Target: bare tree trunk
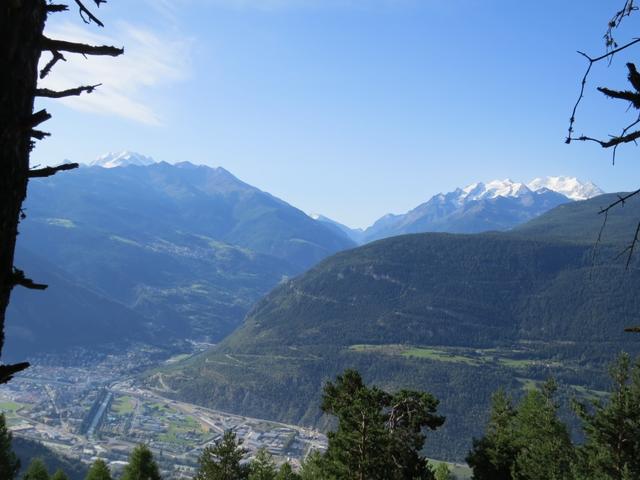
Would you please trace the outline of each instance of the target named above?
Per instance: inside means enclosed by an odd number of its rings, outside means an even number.
[[[37,87],[38,65],[41,53],[41,45],[47,12],[45,0],[2,0],[0,7],[0,354],[4,343],[4,325],[6,311],[13,286],[20,281],[13,267],[16,238],[22,203],[26,195],[29,171],[29,156],[32,145],[32,133],[37,124],[46,119],[33,115],[34,93]],[[0,371],[0,384],[7,379],[7,372]]]

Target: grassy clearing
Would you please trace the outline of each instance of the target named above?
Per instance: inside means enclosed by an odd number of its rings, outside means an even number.
[[[476,366],[481,364],[482,360],[448,351],[444,350],[429,348],[410,348],[402,353],[403,356],[421,358],[445,362],[458,363],[464,363],[464,364]]]
[[[0,402],[0,411],[6,414],[14,414],[19,410],[24,407],[24,404],[20,404],[15,402],[6,401],[8,402]]]
[[[504,367],[516,370],[524,370],[533,366],[542,366],[554,368],[563,368],[567,367],[559,362],[537,358],[527,358],[526,351],[518,348],[491,348],[485,349],[439,346],[411,346],[394,344],[378,345],[356,344],[349,347],[350,351],[362,353],[376,353],[388,355],[397,355],[434,361],[463,364],[474,366],[479,366],[483,365]]]
[[[122,396],[117,399],[112,405],[112,411],[119,415],[127,415],[133,413],[135,408],[135,402],[133,398],[128,396]]]

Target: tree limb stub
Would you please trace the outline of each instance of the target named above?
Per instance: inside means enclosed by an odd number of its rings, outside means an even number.
[[[43,36],[41,45],[43,50],[74,53],[86,55],[107,56],[118,56],[124,54],[124,48],[119,48],[112,46],[95,46],[86,44],[53,39]]]
[[[78,96],[85,92],[87,93],[91,93],[98,87],[103,84],[97,84],[95,85],[86,86],[82,86],[75,88],[69,89],[62,91],[56,91],[48,89],[37,89],[35,93],[36,96],[48,98],[63,98],[71,96]]]
[[[53,13],[66,11],[68,10],[68,6],[63,4],[48,4],[45,8],[48,13]]]
[[[38,140],[42,140],[51,135],[49,132],[45,132],[40,130],[32,129],[30,133],[30,136]]]
[[[21,286],[28,289],[37,290],[45,290],[49,287],[44,284],[39,284],[30,279],[26,277],[23,271],[18,269],[14,267],[12,277],[12,282],[14,286]]]
[[[28,368],[31,365],[27,362],[21,362],[21,363],[6,365],[0,365],[0,384],[6,383],[12,379],[15,374]]]
[[[28,128],[32,128],[37,126],[51,118],[51,114],[49,114],[44,108],[31,116],[27,125]]]
[[[53,167],[48,167],[37,169],[33,169],[29,171],[29,178],[42,178],[51,176],[61,171],[65,171],[75,169],[79,167],[79,163],[68,163]]]

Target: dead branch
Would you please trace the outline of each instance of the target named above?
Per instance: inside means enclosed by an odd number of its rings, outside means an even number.
[[[625,268],[628,270],[630,264],[633,257],[634,251],[639,240],[640,232],[640,222],[639,222],[636,229],[635,234],[632,241],[630,245],[629,245],[622,251],[616,256],[616,260],[628,252],[628,254]]]
[[[6,365],[0,365],[0,384],[6,383],[12,379],[15,374],[28,368],[31,365],[27,362],[21,362],[21,363]]]
[[[33,169],[29,171],[29,178],[42,178],[52,176],[61,171],[66,171],[78,168],[80,164],[76,163],[67,163],[53,167],[46,167],[38,169]]]
[[[636,38],[624,45],[616,48],[604,54],[594,58],[580,51],[577,52],[587,59],[589,63],[585,72],[582,78],[580,92],[577,100],[574,105],[570,119],[568,134],[565,141],[566,144],[570,144],[575,138],[573,136],[576,114],[580,104],[583,100],[586,83],[591,70],[594,64],[608,58],[610,58],[617,53],[630,47],[640,42],[640,38]]]
[[[618,28],[624,19],[632,14],[632,12],[638,10],[638,7],[634,5],[634,0],[625,0],[625,4],[611,19],[608,24],[608,28],[604,36],[605,42],[607,48],[615,48],[618,46],[615,40],[613,35],[613,31]]]
[[[49,114],[44,108],[31,116],[27,125],[28,128],[32,128],[37,126],[51,118],[51,114]]]
[[[623,196],[618,196],[618,200],[612,203],[608,206],[606,208],[602,208],[599,212],[599,214],[606,214],[613,208],[619,205],[624,205],[626,201],[636,195],[640,194],[640,189],[636,190]]]
[[[583,136],[573,139],[580,141],[591,141],[600,144],[604,148],[609,148],[620,144],[625,143],[635,142],[640,136],[640,131],[636,131],[629,134],[625,135],[621,137],[613,136],[610,140],[606,141],[601,140],[591,137]]]
[[[124,48],[119,48],[112,46],[95,46],[86,44],[53,39],[43,36],[41,46],[42,50],[75,53],[85,55],[108,56],[118,56],[124,54]]]
[[[98,18],[94,16],[90,10],[88,10],[80,0],[74,0],[79,7],[79,12],[81,17],[85,23],[90,24],[92,21],[102,28],[104,25]],[[96,2],[99,8],[100,3]]]
[[[48,75],[55,64],[60,60],[61,60],[66,62],[66,58],[59,52],[54,50],[52,53],[53,57],[45,66],[40,73],[40,79],[44,79]]]
[[[40,284],[36,283],[32,280],[26,277],[23,271],[14,267],[12,276],[11,281],[14,286],[21,286],[28,289],[39,290],[44,290],[48,288],[48,286],[44,284]]]
[[[42,140],[47,137],[51,135],[49,132],[45,132],[40,130],[32,129],[30,133],[30,136],[38,140]]]
[[[103,84],[95,84],[97,85],[82,86],[75,88],[62,91],[56,91],[48,89],[37,89],[35,93],[36,96],[48,98],[63,98],[71,96],[78,96],[85,92],[87,93],[91,93],[98,87]]]
[[[45,8],[48,13],[53,13],[66,11],[68,10],[68,6],[67,5],[59,4],[48,4]]]

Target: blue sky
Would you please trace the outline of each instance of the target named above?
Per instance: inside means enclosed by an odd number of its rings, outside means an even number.
[[[524,181],[544,175],[570,175],[592,180],[607,191],[636,189],[640,171],[636,146],[621,148],[614,168],[610,153],[593,144],[564,144],[563,140],[585,63],[575,50],[601,54],[607,20],[624,1],[543,0],[532,2],[485,0],[112,0],[97,11],[107,27],[86,26],[75,13],[55,15],[48,24],[48,36],[124,45],[127,53],[121,58],[74,58],[54,69],[46,85],[59,88],[85,83],[104,83],[98,92],[65,102],[39,102],[55,115],[46,127],[54,136],[39,144],[33,155],[33,164],[52,164],[67,159],[84,163],[108,151],[133,150],[168,162],[185,161],[224,167],[243,180],[273,194],[306,211],[321,213],[351,226],[366,226],[384,214],[405,212],[435,194],[474,182],[503,178]],[[624,104],[600,99],[597,84],[626,89],[624,63],[640,53],[640,48],[612,63],[595,67],[576,126],[577,132],[603,136],[618,132],[631,115]],[[632,18],[619,34],[621,40],[637,36],[638,19]]]

